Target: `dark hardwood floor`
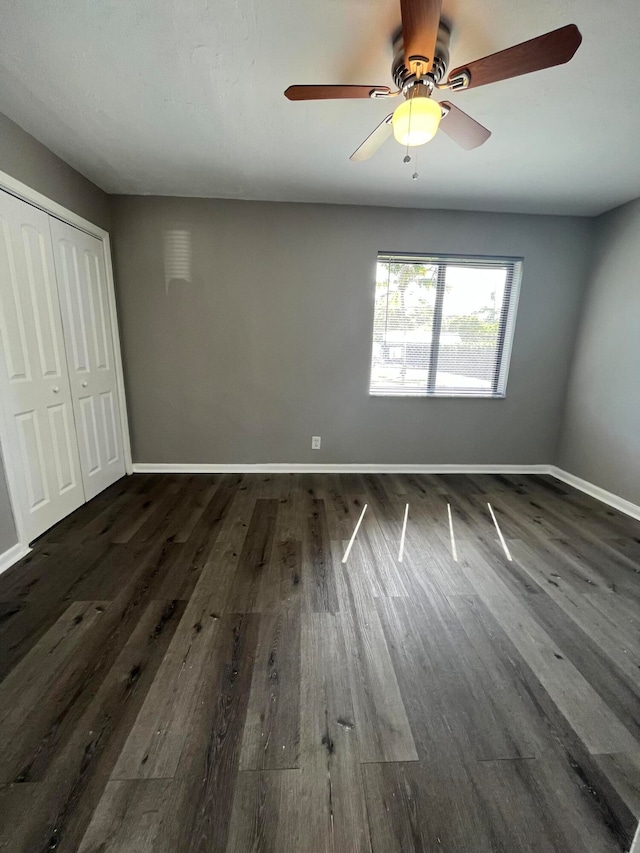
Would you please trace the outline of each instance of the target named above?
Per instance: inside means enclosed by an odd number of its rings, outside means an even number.
[[[136,476],[122,480],[45,534],[27,558],[0,577],[0,848],[13,852],[154,853],[276,851],[280,853],[410,853],[414,851],[608,853],[628,850],[640,815],[640,524],[549,478],[532,476],[292,475]],[[365,503],[369,505],[346,565],[341,560]],[[490,501],[513,559],[507,560],[486,504]],[[410,506],[402,561],[397,560],[406,502]],[[458,560],[453,559],[447,504],[451,509]]]

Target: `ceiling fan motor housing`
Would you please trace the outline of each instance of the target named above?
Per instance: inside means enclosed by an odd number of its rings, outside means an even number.
[[[449,48],[451,32],[449,27],[444,21],[440,21],[437,41],[435,51],[435,56],[432,62],[430,70],[422,76],[421,81],[431,87],[445,79],[449,65]],[[393,41],[394,57],[392,65],[392,77],[397,87],[405,93],[418,82],[416,75],[406,67],[405,62],[403,39],[401,30]]]

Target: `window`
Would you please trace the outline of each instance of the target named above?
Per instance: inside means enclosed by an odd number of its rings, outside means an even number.
[[[509,258],[469,258],[441,256],[412,256],[379,254],[377,266],[370,394],[382,396],[437,396],[504,397],[514,328],[522,264],[521,260]]]

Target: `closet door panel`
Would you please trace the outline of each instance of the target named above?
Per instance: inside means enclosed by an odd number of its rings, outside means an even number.
[[[51,217],[51,226],[74,409],[78,433],[83,482],[88,500],[125,474],[125,469],[116,376],[114,365],[112,331],[102,244],[100,240]]]
[[[0,390],[7,433],[6,460],[15,473],[25,537],[31,541],[84,502],[84,498],[56,278],[49,228],[48,215],[0,190]]]

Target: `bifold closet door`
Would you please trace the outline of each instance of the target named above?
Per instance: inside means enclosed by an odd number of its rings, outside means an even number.
[[[6,428],[5,462],[14,470],[24,537],[30,542],[85,501],[82,481],[60,310],[48,215],[0,190],[0,391]]]
[[[50,217],[51,232],[64,330],[84,489],[87,501],[125,474],[125,467],[112,334],[111,315],[109,304],[102,241],[54,218]]]

